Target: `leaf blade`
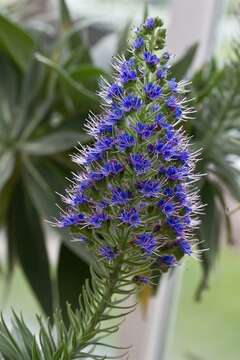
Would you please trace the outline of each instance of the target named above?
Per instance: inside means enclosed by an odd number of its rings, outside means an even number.
[[[28,68],[29,61],[32,56],[35,46],[34,42],[31,36],[22,28],[0,13],[0,48],[6,52],[12,59],[22,71],[26,71]]]
[[[52,287],[51,283],[49,263],[44,239],[44,235],[40,219],[36,209],[33,205],[26,191],[21,180],[16,187],[13,196],[8,215],[7,228],[8,237],[12,243],[14,243],[19,261],[28,280],[37,298],[46,314],[51,315],[53,310],[52,305]]]

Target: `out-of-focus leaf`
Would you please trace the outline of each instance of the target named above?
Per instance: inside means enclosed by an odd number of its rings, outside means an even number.
[[[78,299],[81,292],[81,288],[87,278],[90,278],[89,265],[77,256],[64,244],[62,244],[60,252],[58,268],[58,283],[59,295],[60,307],[65,321],[67,321],[67,314],[66,303],[70,303],[73,309],[77,308],[79,303]]]
[[[82,84],[87,87],[92,91],[96,91],[96,90],[98,86],[98,82],[100,77],[103,76],[107,79],[109,77],[107,73],[101,69],[97,67],[95,67],[91,65],[84,65],[80,67],[70,73],[71,77],[72,78],[76,81],[78,81]]]
[[[145,21],[148,17],[149,12],[148,9],[148,0],[144,0],[144,5],[143,18],[143,22],[145,22]]]
[[[5,184],[7,182],[13,171],[15,162],[15,158],[12,152],[8,151],[1,154],[0,155],[0,191],[1,191]]]
[[[129,34],[131,25],[131,21],[129,20],[128,20],[125,25],[123,29],[120,34],[117,46],[116,53],[117,54],[124,54],[128,44]]]
[[[213,162],[215,165],[214,169],[211,170],[214,174],[218,176],[218,177],[226,187],[235,199],[240,199],[240,187],[239,180],[240,174],[238,170],[234,168],[231,163],[228,163],[228,160],[224,159],[224,157],[220,158],[219,156],[215,156]]]
[[[71,78],[67,72],[60,66],[44,56],[38,53],[36,56],[37,60],[56,71],[59,77],[59,80],[63,85],[68,95],[74,97],[74,99],[80,103],[81,103],[82,107],[86,107],[91,105],[94,100],[95,102],[97,98],[95,94],[80,83]]]
[[[56,203],[60,201],[59,197],[58,197],[55,192],[58,191],[63,194],[63,187],[65,187],[64,178],[64,172],[62,173],[50,164],[47,165],[47,162],[45,162],[41,165],[34,164],[29,161],[25,163],[24,176],[24,180],[30,196],[33,202],[40,213],[46,220],[51,221],[55,218],[59,217],[60,212],[56,205]],[[61,229],[60,233],[61,237],[65,244],[69,247],[79,256],[84,260],[89,262],[91,260],[88,252],[84,251],[83,247],[80,247],[78,243],[71,241],[68,231]]]
[[[6,52],[19,67],[21,70],[26,71],[28,68],[30,59],[31,59],[35,46],[34,42],[30,35],[26,32],[19,26],[4,16],[4,15],[0,14],[0,49]]]
[[[67,5],[65,0],[59,0],[60,18],[61,18],[62,26],[63,30],[66,31],[71,27],[72,23],[72,21],[69,9]]]
[[[1,78],[0,85],[0,91],[1,107],[3,106],[2,102],[8,102],[8,103],[12,110],[15,105],[17,96],[19,91],[19,82],[21,78],[21,73],[17,67],[16,67],[14,62],[9,59],[9,57],[1,52],[0,57]],[[1,116],[2,118],[2,113]]]
[[[193,61],[196,54],[197,48],[198,48],[198,44],[193,44],[186,52],[180,60],[172,66],[172,73],[173,77],[175,77],[177,81],[179,81],[186,77],[188,71]]]
[[[215,188],[214,184],[209,180],[205,180],[204,184],[201,190],[201,198],[204,204],[207,204],[204,215],[201,217],[202,222],[199,231],[199,238],[201,242],[198,246],[203,250],[207,250],[202,253],[202,261],[203,275],[202,280],[197,290],[196,295],[196,299],[200,300],[202,293],[202,291],[208,287],[208,281],[209,273],[212,268],[214,264],[219,251],[220,243],[220,236],[222,213],[219,207],[217,200],[218,195]]]
[[[71,149],[79,143],[85,143],[89,141],[89,137],[87,134],[74,132],[65,130],[67,131],[57,131],[51,134],[47,135],[42,138],[39,138],[34,141],[26,143],[21,147],[24,151],[33,155],[49,155],[54,154],[65,151]]]
[[[49,99],[44,102],[40,104],[41,105],[35,107],[33,116],[31,117],[31,121],[28,122],[25,126],[21,135],[21,140],[27,139],[38,127],[45,118],[51,107],[52,103],[53,102]]]
[[[11,130],[11,138],[18,138],[23,132],[27,131],[26,128],[33,126],[38,122],[39,123],[42,118],[39,119],[39,110],[41,106],[41,116],[43,116],[43,108],[47,106],[52,100],[49,95],[45,101],[47,95],[42,94],[41,90],[44,82],[45,76],[45,70],[44,66],[32,58],[28,70],[21,79],[20,86],[19,86],[17,99],[15,101],[12,118],[13,118],[13,122]]]
[[[52,313],[52,290],[50,276],[50,272],[47,253],[44,241],[44,235],[39,216],[28,195],[21,181],[15,189],[9,210],[7,222],[7,235],[10,242],[15,244],[17,256],[25,274],[33,290],[46,314],[51,315]]]

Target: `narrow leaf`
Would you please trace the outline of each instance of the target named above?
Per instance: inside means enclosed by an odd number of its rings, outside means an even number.
[[[67,72],[60,66],[41,54],[37,53],[36,55],[36,59],[42,63],[49,67],[58,73],[59,79],[65,87],[65,88],[71,95],[76,97],[81,98],[81,103],[86,105],[85,103],[89,104],[90,105],[94,99],[95,102],[97,100],[96,96],[93,92],[89,90],[80,83],[71,78]]]
[[[62,24],[62,27],[64,31],[67,31],[71,25],[72,21],[69,9],[67,5],[65,0],[59,0],[60,16]]]
[[[69,131],[57,131],[53,133],[37,139],[34,141],[26,143],[22,147],[25,152],[35,155],[47,155],[56,154],[71,149],[76,146],[78,142],[85,143],[89,141],[89,136],[86,134],[77,132]]]
[[[28,68],[30,58],[31,59],[34,49],[35,45],[33,40],[29,34],[19,26],[6,17],[0,13],[0,49],[6,52],[11,58],[18,66],[21,70],[26,71]]]
[[[13,153],[9,151],[10,152],[6,152],[0,155],[0,175],[1,173],[0,180],[0,192],[12,174],[13,172],[15,161],[14,155]]]
[[[90,277],[89,267],[87,263],[77,256],[64,244],[62,244],[61,247],[58,268],[58,284],[59,294],[60,306],[62,310],[62,314],[65,321],[68,319],[67,314],[66,303],[70,303],[72,308],[76,309],[80,302],[78,301],[82,286],[86,279]]]
[[[51,315],[52,313],[52,291],[48,258],[44,240],[44,235],[40,219],[38,214],[23,186],[22,182],[19,183],[14,192],[8,214],[7,229],[7,233],[11,242],[15,244],[17,255],[24,272],[32,288],[42,307],[46,314]]]
[[[172,74],[176,79],[178,81],[186,77],[187,73],[188,72],[191,65],[192,64],[198,48],[198,44],[193,44],[186,52],[182,58],[176,63],[173,65],[172,70]]]

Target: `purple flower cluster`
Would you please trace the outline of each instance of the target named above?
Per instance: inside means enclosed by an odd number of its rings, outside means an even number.
[[[75,162],[81,166],[80,171],[76,176],[75,183],[67,192],[64,198],[67,208],[58,221],[58,227],[70,227],[72,232],[87,239],[84,243],[91,245],[98,256],[108,261],[112,261],[123,253],[130,258],[132,253],[153,264],[163,272],[176,265],[183,255],[191,255],[193,251],[191,243],[192,232],[198,223],[196,216],[199,206],[198,197],[193,185],[197,178],[194,171],[198,153],[193,153],[186,135],[182,129],[181,120],[186,119],[191,109],[187,108],[184,99],[184,82],[177,82],[171,75],[170,56],[166,52],[159,56],[155,53],[155,31],[163,25],[156,19],[149,18],[138,30],[132,45],[129,58],[116,59],[114,64],[115,78],[111,84],[105,82],[100,93],[104,103],[102,115],[91,116],[87,126],[89,134],[95,139],[92,145],[79,150],[78,154],[74,157]],[[136,276],[136,282],[148,283],[149,279],[148,273]]]

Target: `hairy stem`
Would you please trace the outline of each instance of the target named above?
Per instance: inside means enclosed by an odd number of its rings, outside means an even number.
[[[118,288],[117,284],[119,281],[119,274],[124,261],[124,257],[123,255],[116,259],[112,267],[112,271],[109,273],[109,277],[106,280],[104,292],[103,292],[101,301],[99,302],[97,310],[84,330],[84,334],[79,338],[79,345],[78,343],[75,351],[78,351],[87,346],[89,341],[95,336],[97,328],[98,328],[103,316],[105,312],[110,306],[111,301],[116,289]],[[84,345],[80,344],[84,343]]]

